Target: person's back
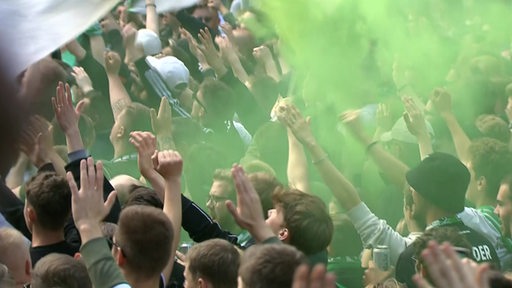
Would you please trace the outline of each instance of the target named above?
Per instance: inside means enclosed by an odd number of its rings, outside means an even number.
[[[44,172],[36,175],[27,183],[26,192],[25,217],[27,226],[32,233],[32,246],[30,252],[33,266],[43,257],[51,253],[60,253],[72,256],[80,249],[66,242],[64,234],[64,226],[70,217],[71,211],[71,194],[69,186],[65,178],[49,172]]]
[[[484,236],[467,226],[460,220],[457,218],[445,218],[440,220],[434,227],[429,227],[430,229],[445,228],[452,228],[457,231],[468,241],[471,249],[469,252],[474,260],[478,263],[490,263],[494,267],[498,269],[500,268],[500,260],[491,242]],[[413,284],[412,278],[415,273],[415,259],[414,261],[415,242],[421,238],[417,238],[416,241],[409,245],[399,257],[396,267],[396,277],[399,282],[406,283],[408,287],[414,287]]]

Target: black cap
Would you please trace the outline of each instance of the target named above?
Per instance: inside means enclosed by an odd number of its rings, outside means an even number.
[[[423,197],[434,205],[448,212],[459,213],[464,209],[465,195],[470,179],[470,173],[466,166],[457,158],[447,153],[435,152],[426,157],[418,166],[410,170],[406,174],[406,179],[410,186]]]

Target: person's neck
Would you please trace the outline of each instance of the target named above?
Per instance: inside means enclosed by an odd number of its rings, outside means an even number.
[[[64,233],[63,231],[50,231],[34,226],[32,230],[32,247],[45,246],[55,244],[61,242],[65,240]]]
[[[127,273],[125,273],[125,277],[131,287],[136,288],[152,288],[159,287],[160,281],[160,275],[154,277],[149,279],[140,279],[137,277],[132,276],[134,275],[127,275]]]
[[[480,192],[480,193],[482,196],[472,200],[470,198],[470,200],[475,206],[477,208],[484,206],[491,206],[495,207],[496,205],[496,199],[491,197],[487,197],[485,192]]]
[[[429,209],[426,216],[426,222],[427,226],[431,225],[433,222],[446,217],[452,217],[456,216],[456,214],[434,207],[433,207]]]
[[[114,159],[127,155],[134,153],[136,153],[135,149],[128,141],[120,141],[112,146],[114,146]]]

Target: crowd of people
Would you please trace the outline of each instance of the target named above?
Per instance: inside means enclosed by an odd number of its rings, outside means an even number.
[[[496,29],[473,1],[431,1],[427,8],[418,4],[405,4],[397,14],[411,40],[429,34],[432,46],[449,43],[450,50],[432,62],[432,78],[418,62],[410,61],[411,52],[389,51],[384,35],[364,34],[361,24],[371,26],[372,19],[349,13],[358,33],[351,33],[362,57],[350,59],[354,83],[335,97],[319,97],[327,88],[316,88],[322,79],[293,60],[301,57],[301,47],[292,47],[260,0],[204,0],[189,8],[171,12],[159,10],[159,0],[122,1],[87,30],[50,55],[29,66],[17,79],[17,92],[0,76],[0,85],[5,88],[0,98],[0,157],[0,287],[124,288],[167,287],[261,288],[278,287],[512,287],[512,51],[499,45],[511,39],[496,40]],[[451,8],[471,13],[449,19]],[[359,106],[349,111],[347,103]],[[442,78],[442,85],[432,84]]]

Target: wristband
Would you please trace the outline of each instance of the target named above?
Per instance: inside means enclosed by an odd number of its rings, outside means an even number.
[[[156,8],[156,4],[152,3],[148,3],[150,4],[145,4],[146,9],[148,7],[152,7]]]

